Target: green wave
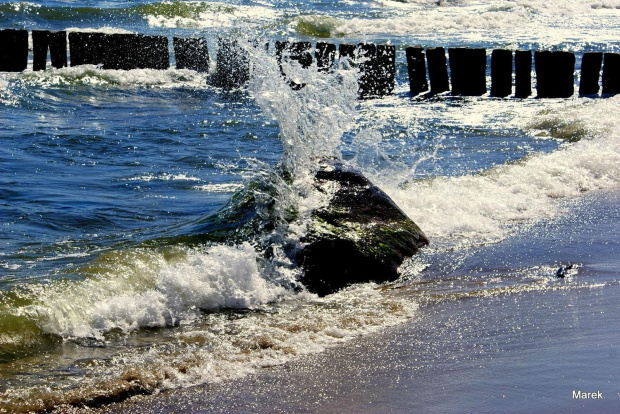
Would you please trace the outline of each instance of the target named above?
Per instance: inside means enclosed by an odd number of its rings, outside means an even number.
[[[30,301],[13,292],[7,293],[0,292],[0,339],[0,363],[8,362],[20,358],[35,354],[52,348],[57,345],[62,341],[60,337],[44,334],[34,320],[25,315],[19,314],[18,309],[23,306],[27,305]]]
[[[338,26],[343,22],[339,19],[326,16],[310,15],[305,16],[301,16],[296,19],[295,29],[298,34],[304,36],[309,36],[321,38],[345,37],[346,33],[338,31]]]

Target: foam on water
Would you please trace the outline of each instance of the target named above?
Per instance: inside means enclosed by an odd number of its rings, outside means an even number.
[[[325,37],[411,36],[429,42],[450,46],[456,42],[472,43],[485,42],[493,44],[499,42],[502,46],[515,47],[520,44],[532,44],[532,39],[542,47],[555,47],[560,44],[569,44],[573,51],[582,50],[592,44],[612,43],[616,40],[613,33],[620,10],[620,4],[616,1],[598,1],[580,2],[568,0],[556,2],[540,2],[520,0],[513,2],[496,1],[482,2],[475,1],[441,2],[414,1],[410,2],[377,2],[380,7],[368,9],[365,13],[353,15],[346,14],[336,15],[310,14],[296,17],[289,25],[289,30],[298,34]],[[434,34],[431,40],[425,37],[430,33]],[[501,37],[496,35],[501,30]]]
[[[241,184],[230,183],[222,184],[210,184],[212,183],[193,187],[194,189],[202,191],[218,193],[234,193],[243,189],[243,185]]]
[[[291,294],[280,286],[270,282],[262,275],[257,262],[257,254],[248,243],[234,247],[219,245],[201,249],[175,249],[163,252],[143,249],[103,254],[82,271],[93,276],[82,282],[54,282],[49,284],[27,286],[27,292],[20,294],[20,300],[31,304],[8,312],[35,322],[43,332],[66,338],[94,338],[103,340],[106,333],[115,330],[128,332],[138,328],[171,326],[191,322],[201,311],[228,308],[252,309]]]
[[[70,27],[65,30],[68,33],[76,32],[89,33],[117,34],[134,34],[135,32],[125,29],[117,27],[105,26],[95,28],[83,27]],[[30,43],[30,47],[32,50],[32,35],[30,34],[29,39]]]
[[[503,239],[512,225],[525,221],[550,217],[560,213],[556,199],[577,196],[587,191],[613,189],[620,185],[620,126],[614,114],[620,109],[620,97],[583,104],[579,103],[571,107],[543,112],[528,120],[529,127],[535,129],[555,127],[559,124],[577,125],[589,131],[589,136],[574,143],[566,143],[555,152],[534,154],[518,162],[495,167],[480,173],[454,177],[439,177],[431,179],[413,181],[404,185],[394,182],[385,184],[385,189],[394,199],[421,227],[431,239],[458,240],[467,243],[483,243]]]
[[[189,176],[185,174],[173,174],[164,172],[159,174],[150,174],[137,176],[124,179],[124,181],[137,181],[141,182],[162,181],[201,181],[201,179],[197,177]]]
[[[185,87],[199,89],[205,89],[207,75],[190,70],[179,70],[175,69],[161,70],[147,69],[123,70],[104,70],[92,65],[82,65],[73,67],[67,67],[59,69],[50,68],[45,71],[34,72],[29,70],[21,74],[4,75],[14,82],[20,82],[29,86],[67,86],[76,85],[126,87],[145,87],[172,88]]]
[[[274,8],[262,5],[237,5],[228,3],[210,2],[195,2],[157,3],[150,7],[145,5],[139,10],[144,13],[149,25],[153,27],[182,28],[232,28],[236,29],[242,26],[254,27],[268,23],[280,18],[281,12]]]

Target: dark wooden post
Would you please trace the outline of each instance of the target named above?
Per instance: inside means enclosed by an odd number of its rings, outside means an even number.
[[[396,68],[395,63],[396,51],[394,45],[382,44],[377,45],[377,72],[378,80],[377,91],[379,96],[383,96],[390,95],[393,91],[395,83],[395,74]]]
[[[50,32],[49,37],[49,44],[50,58],[52,66],[57,69],[68,66],[67,43],[67,36],[66,31],[58,31],[56,32]]]
[[[357,46],[353,44],[341,43],[339,46],[339,56],[341,61],[344,59],[349,59],[349,60],[351,64],[355,64],[356,62],[356,56]]]
[[[526,98],[530,96],[532,92],[531,87],[532,57],[531,51],[516,50],[515,55],[515,97],[520,98]]]
[[[47,61],[48,49],[49,47],[52,67],[57,68],[67,67],[67,36],[65,31],[54,32],[38,30],[32,30],[33,48],[33,71],[45,70]]]
[[[168,44],[168,38],[164,36],[154,36],[140,35],[139,40],[138,47],[134,48],[136,55],[136,69],[151,69],[164,70],[170,68],[170,56]]]
[[[173,45],[177,69],[188,69],[200,72],[208,72],[210,63],[207,43],[205,38],[187,38],[173,37]]]
[[[511,50],[497,49],[492,51],[491,58],[491,90],[490,92],[491,96],[503,98],[511,95],[512,91],[512,68],[513,64],[512,54]]]
[[[449,48],[449,61],[452,90],[452,95],[475,96],[481,96],[487,92],[486,85],[486,49],[456,48]]]
[[[600,51],[595,53],[590,52],[583,54],[581,65],[581,72],[579,88],[579,95],[597,95],[600,89],[599,84],[600,74],[602,65],[603,55]]]
[[[377,54],[377,49],[374,43],[360,43],[358,46],[358,54],[357,58],[358,62],[359,74],[358,82],[359,86],[359,97],[362,99],[366,99],[372,97],[376,97],[378,94],[378,87]]]
[[[283,77],[287,78],[287,74],[284,72],[282,64],[283,60],[285,59],[289,61],[295,61],[299,63],[301,67],[305,69],[311,66],[313,60],[311,52],[311,46],[310,42],[295,42],[293,43],[277,41],[276,44],[276,54],[280,70]],[[306,84],[299,84],[291,80],[289,83],[294,90],[298,90],[304,87]]]
[[[605,53],[604,55],[602,91],[602,95],[614,95],[620,93],[620,54],[614,53]]]
[[[426,52],[427,56],[428,69],[429,75],[431,94],[436,94],[450,90],[449,89],[449,81],[446,63],[445,49],[441,46],[436,48],[428,48]]]
[[[236,40],[230,40],[219,38],[218,41],[217,64],[217,70],[213,80],[215,85],[220,87],[229,89],[241,87],[249,81],[250,72],[250,66],[249,59],[243,49],[238,44]]]
[[[136,69],[167,69],[169,65],[168,38],[161,36],[149,36],[134,34],[112,34],[106,36],[106,49],[104,55],[103,69],[129,70]]]
[[[535,51],[536,86],[538,98],[568,98],[574,94],[574,80],[575,58],[574,54],[570,52],[558,51],[554,52],[548,51]]]
[[[45,70],[46,68],[48,50],[49,38],[49,31],[39,30],[33,30],[31,33],[32,37],[33,49],[33,71],[38,71]]]
[[[71,32],[68,36],[69,40],[70,60],[72,67],[80,65],[89,64],[96,65],[103,64],[106,44],[105,43],[106,35],[102,33],[80,32]]]
[[[429,90],[426,72],[426,60],[424,50],[422,47],[406,47],[406,56],[411,96],[414,96]]]
[[[291,43],[284,41],[276,41],[276,55],[281,69],[281,65],[284,58],[291,61],[296,61],[300,64],[302,68],[307,68],[311,66],[312,62],[311,46],[310,42],[295,42]]]
[[[328,71],[332,68],[335,60],[336,52],[336,47],[334,44],[323,42],[317,42],[315,49],[315,58],[317,63],[317,67],[319,72]]]
[[[28,54],[28,32],[24,30],[4,29],[6,30],[0,30],[0,71],[5,72],[19,72],[23,71],[27,68]]]
[[[103,69],[120,70],[128,70],[137,68],[135,47],[139,44],[139,35],[133,34],[117,34],[107,34],[105,37],[105,44],[103,64]]]

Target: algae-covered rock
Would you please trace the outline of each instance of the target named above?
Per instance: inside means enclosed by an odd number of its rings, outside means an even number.
[[[354,283],[375,282],[379,283],[398,279],[397,269],[404,260],[416,253],[419,248],[428,244],[428,239],[416,224],[380,189],[374,185],[358,171],[336,159],[322,159],[316,176],[314,185],[317,190],[331,197],[329,204],[312,212],[312,220],[308,233],[301,239],[303,246],[296,256],[297,263],[305,270],[300,280],[308,290],[323,296]]]

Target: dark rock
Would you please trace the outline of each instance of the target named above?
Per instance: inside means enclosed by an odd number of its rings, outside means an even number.
[[[278,169],[247,183],[245,189],[236,193],[226,205],[214,214],[186,225],[164,239],[158,239],[155,245],[199,245],[217,243],[233,245],[248,242],[260,253],[260,266],[267,270],[271,265],[297,267],[301,274],[296,281],[278,279],[278,283],[295,290],[306,289],[321,296],[327,295],[352,284],[372,282],[379,283],[396,280],[399,276],[397,269],[405,259],[415,254],[420,247],[428,244],[427,238],[417,225],[405,215],[385,193],[373,184],[358,171],[336,159],[321,159],[313,186],[314,196],[325,197],[328,201],[325,206],[311,211],[308,229],[301,238],[291,237],[289,226],[294,223],[296,228],[304,221],[295,205],[284,203],[293,179],[284,169]],[[288,258],[280,262],[276,254],[279,248]]]
[[[355,283],[378,282],[393,281],[399,277],[397,269],[404,260],[416,253],[419,248],[428,244],[428,239],[416,224],[380,189],[374,185],[358,171],[336,159],[325,159],[320,161],[320,168],[315,177],[315,189],[331,197],[329,205],[314,211],[309,231],[302,239],[303,246],[296,256],[296,262],[305,271],[300,281],[310,291],[323,296]]]
[[[556,270],[555,275],[558,278],[564,278],[567,276],[569,276],[577,273],[577,270],[583,265],[577,264],[570,264],[566,265],[562,265]]]

